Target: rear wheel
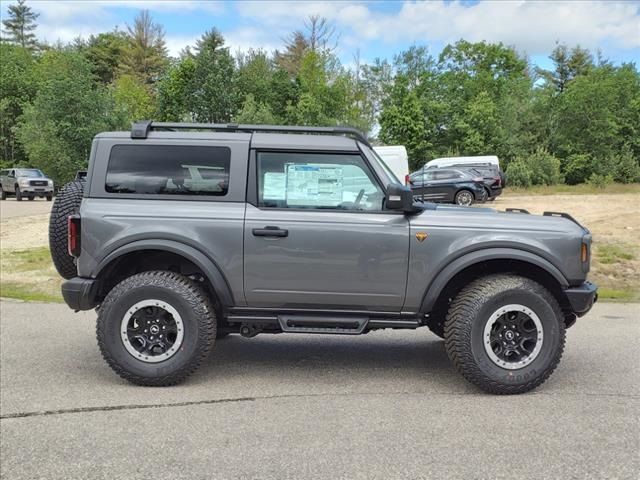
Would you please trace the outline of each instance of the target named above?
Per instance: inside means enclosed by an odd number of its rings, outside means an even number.
[[[474,281],[463,289],[450,305],[444,329],[446,351],[455,366],[465,378],[487,392],[499,394],[511,394],[527,392],[542,384],[551,374],[558,364],[563,352],[565,340],[564,320],[559,305],[551,293],[539,284],[529,279],[513,275],[491,275]]]
[[[471,206],[474,200],[474,196],[472,192],[468,190],[462,190],[457,192],[455,196],[455,204],[463,206]]]
[[[2,200],[6,200],[7,196],[5,191],[3,190],[1,186],[0,187],[0,199]]]
[[[100,307],[97,322],[97,339],[101,353],[111,368],[121,377],[135,384],[147,386],[166,386],[179,383],[195,371],[211,350],[216,336],[216,320],[213,305],[205,291],[195,282],[182,275],[166,271],[152,271],[134,275],[124,280],[111,290]]]

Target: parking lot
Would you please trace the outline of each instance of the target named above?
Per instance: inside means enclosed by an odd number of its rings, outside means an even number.
[[[469,385],[451,368],[441,341],[426,331],[384,331],[361,336],[263,335],[249,340],[235,336],[217,342],[209,362],[183,385],[169,388],[142,388],[127,384],[112,373],[100,356],[95,341],[95,312],[72,313],[61,304],[22,303],[4,299],[0,304],[1,461],[3,478],[277,478],[638,478],[640,439],[638,413],[640,398],[640,309],[637,304],[599,304],[569,331],[564,358],[552,378],[531,394],[507,397],[489,396]]]

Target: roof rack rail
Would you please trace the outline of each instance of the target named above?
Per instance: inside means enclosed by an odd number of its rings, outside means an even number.
[[[131,138],[136,139],[146,139],[150,131],[167,130],[171,131],[180,130],[200,130],[223,131],[252,132],[302,133],[306,133],[330,135],[345,135],[361,142],[370,147],[371,146],[365,135],[360,131],[354,128],[341,126],[331,127],[286,126],[268,125],[257,125],[230,123],[226,124],[204,123],[183,123],[155,122],[148,120],[145,120],[132,123]]]

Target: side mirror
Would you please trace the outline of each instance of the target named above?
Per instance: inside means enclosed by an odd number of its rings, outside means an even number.
[[[398,210],[407,213],[414,213],[420,209],[413,205],[413,192],[409,187],[395,183],[387,185],[386,209],[391,210]]]

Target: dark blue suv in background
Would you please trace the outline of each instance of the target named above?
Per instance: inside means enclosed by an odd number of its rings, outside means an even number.
[[[476,172],[475,176],[470,170],[435,168],[433,169],[423,169],[413,173],[409,177],[410,185],[415,197],[425,201],[451,203],[467,206],[477,202],[484,202],[487,196],[484,179],[480,173]]]

